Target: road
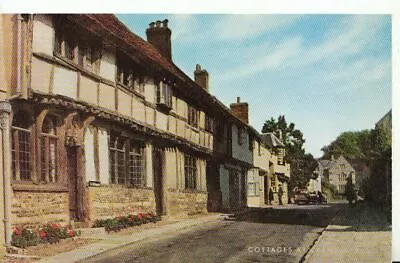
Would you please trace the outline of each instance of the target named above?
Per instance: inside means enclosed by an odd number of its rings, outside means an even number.
[[[254,210],[249,213],[237,217],[233,220],[223,220],[196,227],[183,233],[174,233],[160,237],[155,240],[149,240],[121,248],[95,257],[84,262],[100,262],[104,263],[117,262],[300,262],[305,254],[309,249],[333,216],[343,204],[336,204],[332,205],[286,206],[275,209],[267,208]]]

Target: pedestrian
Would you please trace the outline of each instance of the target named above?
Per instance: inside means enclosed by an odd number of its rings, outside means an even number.
[[[351,180],[351,178],[348,178],[345,187],[345,194],[348,201],[350,207],[352,207],[356,206],[356,192],[354,188],[354,186]],[[353,203],[354,200],[354,205]]]
[[[272,205],[273,199],[274,201],[274,196],[272,187],[270,187],[268,196],[269,198],[269,205]]]
[[[321,191],[319,191],[317,192],[318,198],[318,203],[322,204],[323,202],[323,196]]]
[[[278,195],[279,205],[282,205],[283,204],[282,201],[283,192],[282,185],[280,185],[278,191]]]

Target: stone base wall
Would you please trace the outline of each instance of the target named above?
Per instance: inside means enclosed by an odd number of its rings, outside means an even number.
[[[23,226],[28,225],[41,225],[47,223],[56,223],[65,224],[69,223],[69,196],[67,192],[45,192],[23,191],[14,191],[12,201],[12,216],[11,221],[13,225]]]
[[[173,216],[188,216],[198,214],[203,214],[207,213],[207,202],[208,196],[207,192],[195,191],[181,191],[177,190],[169,189],[167,193],[167,214]]]
[[[124,186],[114,185],[108,185],[110,186],[89,187],[89,195],[90,217],[91,221],[98,219],[102,219],[125,215],[135,212],[155,212],[156,209],[154,193],[153,189],[146,189],[128,188]]]

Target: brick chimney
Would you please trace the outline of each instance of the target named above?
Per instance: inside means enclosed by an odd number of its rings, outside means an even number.
[[[235,103],[230,104],[230,107],[232,114],[238,118],[245,123],[248,124],[248,103],[244,102],[240,102],[240,97],[237,97],[237,102]]]
[[[168,20],[166,19],[161,22],[162,21],[150,22],[149,27],[146,31],[147,39],[148,42],[158,49],[159,52],[166,58],[170,60],[172,60],[171,48],[171,31],[168,27]]]
[[[201,67],[198,63],[194,72],[194,76],[195,82],[208,92],[209,92],[209,76],[207,71],[203,69],[201,69]]]

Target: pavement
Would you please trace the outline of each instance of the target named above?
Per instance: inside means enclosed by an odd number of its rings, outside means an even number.
[[[354,207],[346,207],[337,214],[326,228],[306,255],[303,262],[308,263],[333,263],[338,262],[342,263],[351,262],[372,262],[376,263],[383,262],[392,262],[391,257],[391,250],[392,230],[391,223],[387,222],[383,212],[376,208],[374,208],[365,203],[361,203]]]
[[[225,215],[221,214],[207,214],[209,215],[197,216],[193,218],[177,219],[172,219],[176,222],[159,227],[155,227],[150,229],[145,229],[138,233],[121,235],[115,234],[106,234],[104,239],[103,239],[98,242],[90,244],[68,252],[58,254],[54,256],[44,258],[36,262],[45,263],[61,263],[82,262],[86,259],[107,252],[141,241],[146,240],[146,241],[156,239],[169,233],[183,232],[188,231],[195,227],[219,222],[224,219]]]

